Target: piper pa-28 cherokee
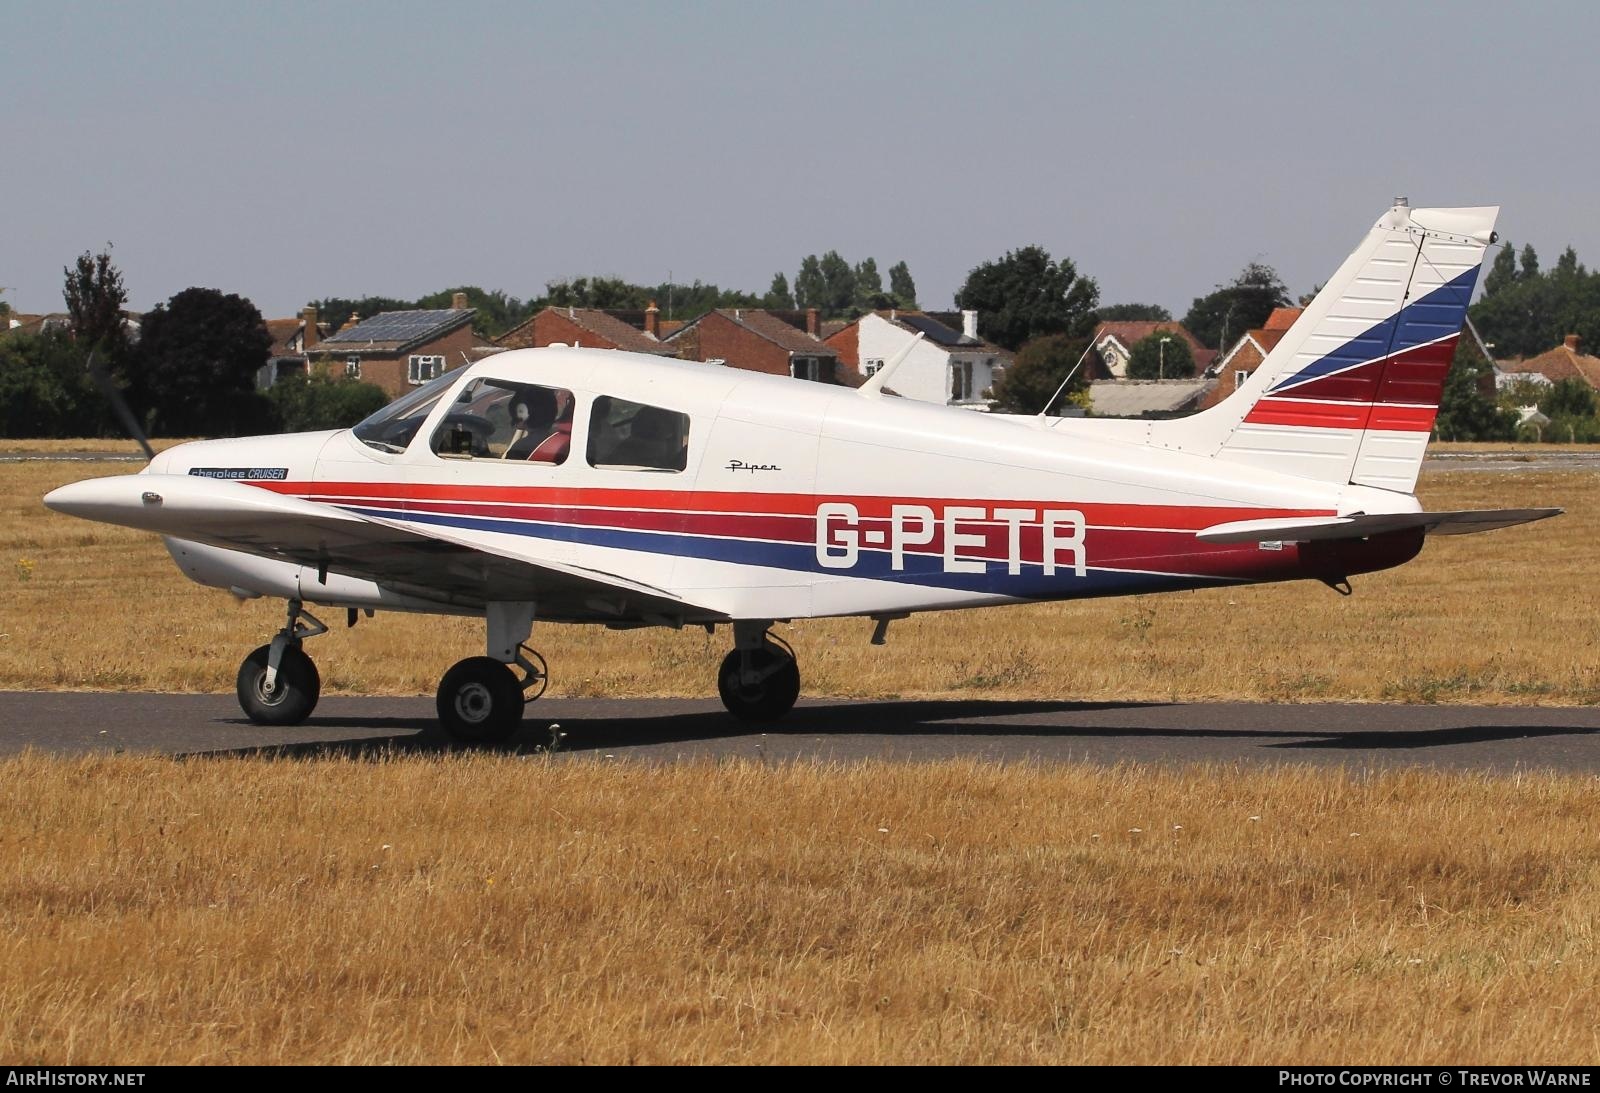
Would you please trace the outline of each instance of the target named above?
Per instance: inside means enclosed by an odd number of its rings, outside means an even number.
[[[601,623],[614,628],[730,624],[734,644],[716,679],[726,708],[745,720],[775,720],[794,705],[801,685],[793,650],[769,633],[775,619],[870,616],[880,644],[889,622],[913,612],[1312,578],[1347,592],[1349,576],[1399,565],[1418,554],[1426,534],[1482,531],[1555,515],[1558,509],[1424,512],[1412,492],[1498,208],[1410,209],[1402,199],[1382,217],[1250,378],[1220,405],[1182,420],[1136,421],[988,415],[882,395],[901,353],[859,390],[608,350],[556,347],[506,352],[438,378],[348,430],[188,443],[158,454],[142,473],[65,485],[44,498],[52,510],[160,533],[184,574],[242,597],[284,597],[286,626],[245,659],[236,679],[239,701],[252,721],[292,725],[311,714],[321,682],[301,642],[326,629],[304,605],[395,610],[484,617],[488,655],[459,661],[443,676],[436,702],[442,726],[457,739],[486,743],[507,738],[547,679],[543,660],[526,645],[535,622]]]

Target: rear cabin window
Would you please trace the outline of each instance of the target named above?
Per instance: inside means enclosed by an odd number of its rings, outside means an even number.
[[[589,428],[587,455],[590,466],[624,469],[676,472],[685,470],[690,418],[684,413],[603,395],[595,400]]]
[[[432,451],[445,458],[552,464],[564,463],[570,451],[574,397],[569,390],[481,377],[464,388],[432,435]]]

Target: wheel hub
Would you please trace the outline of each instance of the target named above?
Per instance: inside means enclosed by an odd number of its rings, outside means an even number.
[[[264,704],[275,706],[282,702],[288,690],[284,685],[269,686],[266,680],[266,673],[263,671],[258,678],[256,686],[256,694]]]
[[[493,699],[489,689],[481,683],[471,682],[461,687],[457,692],[454,699],[454,707],[457,714],[464,722],[478,724],[487,719],[492,711]]]

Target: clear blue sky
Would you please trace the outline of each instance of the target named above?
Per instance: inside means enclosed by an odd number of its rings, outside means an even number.
[[[1034,242],[1100,281],[1102,302],[1159,302],[1181,315],[1191,300],[1257,257],[1275,265],[1296,294],[1325,279],[1397,193],[1420,205],[1502,204],[1501,236],[1535,245],[1547,265],[1570,242],[1588,265],[1600,263],[1594,55],[1600,7],[1579,3],[817,3],[41,3],[2,0],[0,286],[18,311],[59,310],[62,265],[110,240],[136,309],[195,284],[243,294],[274,318],[322,295],[411,296],[467,282],[528,298],[559,277],[603,273],[650,284],[672,276],[764,292],[775,270],[792,278],[802,256],[836,248],[849,259],[908,260],[925,307],[946,307],[971,266]]]

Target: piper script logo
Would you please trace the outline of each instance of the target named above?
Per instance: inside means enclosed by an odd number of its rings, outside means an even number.
[[[1010,575],[1020,575],[1023,565],[1040,565],[1045,576],[1054,576],[1059,568],[1070,568],[1075,576],[1085,576],[1085,518],[1081,511],[956,505],[944,506],[942,514],[925,505],[893,505],[888,517],[862,517],[856,504],[832,502],[819,505],[816,514],[816,558],[821,567],[846,570],[858,565],[861,548],[888,548],[891,571],[904,571],[906,553],[917,554],[940,538],[944,573],[985,573],[990,561],[1004,562]]]

